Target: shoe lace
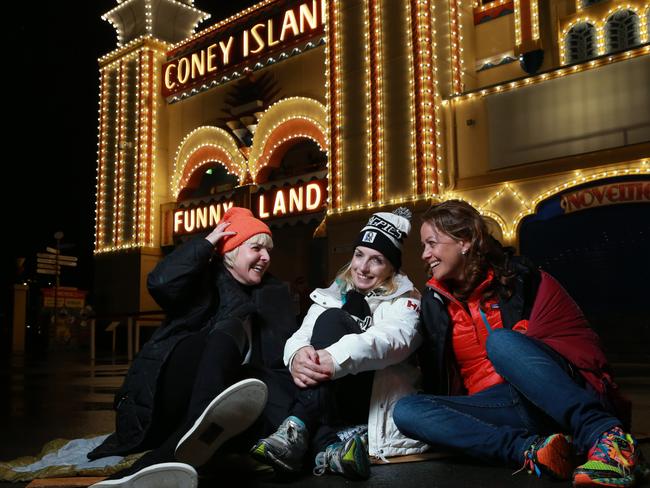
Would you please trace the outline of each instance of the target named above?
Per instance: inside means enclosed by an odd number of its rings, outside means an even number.
[[[316,456],[315,461],[315,466],[313,469],[313,474],[317,476],[321,476],[326,473],[327,469],[333,467],[333,459],[336,454],[339,447],[342,443],[336,443],[329,446],[323,451],[319,452]]]
[[[288,442],[293,443],[298,439],[299,435],[298,428],[293,422],[289,421],[285,421],[278,429],[275,434],[281,439]]]
[[[293,424],[288,424],[286,429],[284,433],[286,438],[287,439],[292,442],[296,440],[298,436],[298,434],[297,430]]]
[[[516,471],[512,473],[513,476],[517,474],[522,471],[526,470],[530,474],[535,474],[539,477],[541,477],[541,471],[534,461],[534,454],[545,439],[542,437],[538,437],[524,453],[524,461],[522,467]]]
[[[317,476],[322,476],[326,472],[328,464],[326,458],[326,452],[321,452],[316,455],[315,461],[315,466],[313,469],[313,474]]]

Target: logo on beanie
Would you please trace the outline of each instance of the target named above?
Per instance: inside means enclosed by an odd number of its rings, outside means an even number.
[[[363,236],[361,240],[362,242],[369,243],[373,243],[376,237],[377,233],[373,231],[366,231]]]
[[[372,226],[377,228],[396,239],[396,240],[401,241],[403,237],[404,233],[398,229],[390,222],[377,216],[378,215],[373,215],[368,222],[367,226]]]

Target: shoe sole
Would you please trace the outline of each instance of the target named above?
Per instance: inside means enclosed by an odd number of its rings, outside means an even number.
[[[571,480],[576,464],[571,445],[564,436],[559,436],[537,453],[537,463],[541,470],[552,477],[559,480]]]
[[[94,484],[89,488],[179,488],[197,488],[198,484],[198,477],[197,473],[192,466],[180,463],[163,463],[149,466],[129,476],[120,479],[106,480]]]
[[[196,467],[201,466],[207,462],[221,445],[234,436],[242,432],[252,425],[262,412],[266,404],[268,392],[266,385],[262,381],[255,379],[246,379],[232,385],[212,400],[190,430],[185,434],[176,447],[175,454],[176,459]]]
[[[592,476],[578,472],[574,477],[573,482],[573,487],[601,487],[624,488],[630,488],[636,485],[636,477],[628,475],[625,479],[612,477],[600,476]]]

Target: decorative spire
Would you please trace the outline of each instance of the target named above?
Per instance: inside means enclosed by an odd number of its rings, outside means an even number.
[[[148,36],[173,44],[181,41],[193,34],[199,23],[209,18],[209,14],[193,7],[193,0],[117,0],[118,5],[103,15],[102,19],[110,22],[116,30],[118,46],[122,46],[139,37]]]

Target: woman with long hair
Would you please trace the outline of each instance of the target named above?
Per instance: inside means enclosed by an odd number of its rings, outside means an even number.
[[[619,394],[596,335],[589,327],[580,309],[555,279],[512,253],[489,234],[487,226],[478,211],[463,201],[454,200],[434,205],[424,215],[421,229],[422,257],[430,277],[422,302],[421,318],[424,340],[420,356],[426,393],[400,399],[394,411],[395,423],[404,434],[436,447],[467,454],[482,460],[522,466],[539,475],[542,471],[558,479],[573,479],[574,486],[632,486],[635,482],[639,453],[636,442],[626,430],[629,419],[629,406]],[[586,462],[579,466],[575,453],[586,453]]]

